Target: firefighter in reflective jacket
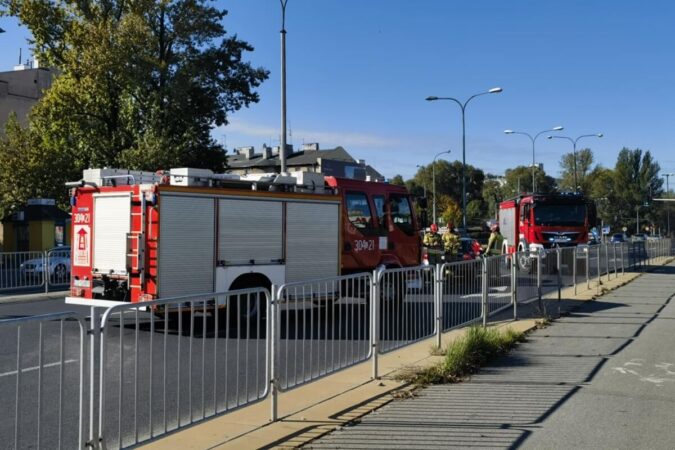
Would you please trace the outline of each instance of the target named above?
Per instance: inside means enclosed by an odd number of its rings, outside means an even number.
[[[456,255],[459,250],[460,245],[459,236],[453,232],[453,228],[451,224],[450,224],[446,233],[445,232],[442,238],[443,240],[444,251],[452,255]]]
[[[502,250],[503,241],[503,237],[500,232],[498,225],[495,224],[491,226],[491,232],[486,249],[486,255],[500,255]]]
[[[429,232],[425,233],[423,240],[423,245],[429,247],[440,247],[442,243],[441,237],[438,233],[438,227],[435,223],[431,224]]]

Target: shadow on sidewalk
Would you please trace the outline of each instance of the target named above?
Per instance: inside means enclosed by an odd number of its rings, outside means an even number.
[[[499,359],[466,382],[452,385],[435,385],[419,391],[415,399],[395,402],[321,439],[308,444],[305,448],[392,448],[392,443],[401,448],[464,448],[471,447],[518,448],[550,416],[594,379],[608,361],[632,343],[644,330],[648,324],[657,319],[672,297],[650,301],[609,295],[604,300],[581,302],[546,300],[549,308],[558,304],[562,307],[561,316],[552,327],[536,331],[511,354]],[[535,316],[535,305],[521,307],[520,317]],[[658,267],[653,273],[675,274],[675,266]]]

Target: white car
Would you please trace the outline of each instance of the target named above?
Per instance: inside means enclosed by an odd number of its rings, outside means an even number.
[[[44,273],[48,273],[51,280],[57,283],[65,283],[69,281],[71,262],[71,248],[68,246],[62,246],[53,248],[47,251],[48,269],[43,258],[37,258],[25,261],[20,266],[20,271],[21,275],[24,279],[29,278],[36,278],[40,276]]]

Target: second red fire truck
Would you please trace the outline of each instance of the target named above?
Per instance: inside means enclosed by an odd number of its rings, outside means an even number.
[[[588,244],[588,231],[595,221],[595,212],[594,205],[581,194],[526,194],[501,202],[499,206],[499,219],[500,231],[504,238],[502,253],[509,253],[519,252],[523,256],[518,262],[522,268],[529,268],[529,261],[528,252],[532,255],[540,250],[555,247],[562,247],[584,245]]]

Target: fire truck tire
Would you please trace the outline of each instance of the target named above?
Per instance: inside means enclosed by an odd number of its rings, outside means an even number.
[[[264,295],[255,293],[230,297],[227,308],[222,308],[219,312],[223,318],[226,317],[226,309],[230,309],[229,316],[230,320],[230,324],[238,327],[243,326],[248,322],[254,324],[259,320],[262,322],[266,317],[267,308]],[[247,289],[264,288],[270,291],[271,287],[271,283],[269,279],[261,274],[246,274],[237,278],[230,287],[230,291]]]

